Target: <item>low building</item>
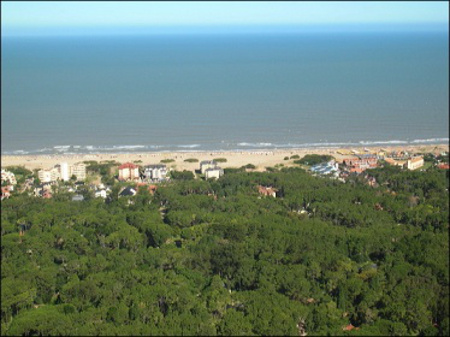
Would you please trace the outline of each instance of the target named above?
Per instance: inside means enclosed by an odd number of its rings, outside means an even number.
[[[360,173],[366,170],[367,169],[374,168],[378,166],[378,162],[377,158],[371,157],[370,157],[366,159],[360,159],[350,158],[344,159],[344,161],[343,162],[349,172],[353,172]]]
[[[266,196],[270,196],[276,198],[278,190],[272,187],[268,187],[260,185],[258,187],[258,191],[261,195]]]
[[[406,162],[407,161],[401,160],[397,160],[390,158],[385,158],[384,161],[390,165],[395,166],[397,166],[404,167],[404,166]]]
[[[406,168],[410,170],[414,170],[423,166],[424,165],[424,161],[423,157],[419,156],[421,157],[416,157],[408,159],[406,164]]]
[[[7,185],[9,186],[5,186],[1,187],[1,200],[3,200],[9,198],[11,196],[12,186],[13,185]]]
[[[119,197],[129,196],[133,196],[136,195],[137,191],[132,187],[129,186],[124,189],[119,193]]]
[[[207,169],[214,168],[218,165],[217,164],[216,162],[212,160],[211,161],[205,160],[207,161],[201,161],[200,164],[200,170],[202,174],[205,174],[205,172]]]
[[[165,181],[166,179],[167,173],[167,169],[166,165],[162,164],[158,164],[156,165],[149,165],[144,168],[144,172],[143,173],[144,179],[149,180],[147,181],[158,182]]]
[[[312,166],[310,169],[312,172],[324,175],[326,175],[334,173],[337,175],[339,174],[339,168],[338,163],[337,163],[333,160],[326,163],[324,163]]]
[[[139,173],[139,168],[137,165],[130,163],[126,163],[120,166],[119,167],[119,175],[118,179],[121,181],[132,180],[137,180],[140,178]]]
[[[217,166],[209,168],[207,168],[204,172],[206,180],[207,179],[209,179],[214,178],[219,179],[224,173],[223,169]]]
[[[100,197],[104,199],[106,199],[107,195],[107,194],[105,189],[103,189],[95,191],[94,196],[96,198]]]
[[[72,197],[72,201],[82,201],[84,200],[84,196],[82,195],[75,195]]]
[[[16,177],[15,177],[14,173],[10,172],[11,171],[7,171],[3,169],[1,171],[1,183],[6,182],[9,184],[14,185],[18,184],[17,183]]]
[[[42,184],[43,183],[47,183],[56,181],[60,179],[61,177],[59,169],[60,168],[56,166],[50,169],[42,170],[38,171],[38,177]]]

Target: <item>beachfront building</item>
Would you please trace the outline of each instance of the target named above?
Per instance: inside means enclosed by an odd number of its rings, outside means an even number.
[[[57,166],[59,170],[60,175],[60,179],[64,181],[68,181],[70,180],[69,167],[68,163],[64,162],[65,163],[61,163],[58,165]]]
[[[12,185],[16,185],[17,183],[14,173],[10,172],[11,171],[7,171],[3,169],[1,171],[1,183],[7,182],[7,183]]]
[[[70,166],[70,177],[74,176],[76,177],[78,181],[85,180],[86,178],[86,164],[82,163],[77,163],[75,164]]]
[[[406,163],[406,168],[410,170],[414,170],[424,165],[424,161],[423,157],[419,156],[421,157],[416,157],[408,159]]]
[[[42,184],[43,183],[48,183],[59,180],[61,176],[60,177],[60,172],[58,166],[56,166],[50,169],[38,171],[38,177]]]
[[[205,174],[205,172],[207,169],[214,168],[218,165],[217,164],[216,162],[212,160],[211,161],[205,160],[207,161],[201,161],[200,164],[200,168],[201,174]]]
[[[366,170],[366,169],[375,168],[378,166],[378,162],[377,158],[369,157],[365,159],[358,159],[352,158],[344,159],[344,161],[343,162],[349,172],[353,172],[360,173]]]
[[[43,170],[38,171],[38,177],[42,183],[53,182],[59,180],[65,181],[69,181],[72,175],[76,176],[77,180],[84,180],[86,177],[86,165],[83,163],[78,163],[73,165],[69,165],[66,163],[61,163],[52,167],[54,168]]]
[[[219,179],[224,173],[223,169],[217,166],[213,167],[211,167],[204,170],[205,178],[208,179],[214,178]]]
[[[167,169],[166,165],[162,164],[158,164],[156,165],[149,165],[144,168],[144,172],[143,173],[144,179],[153,182],[161,182],[166,180],[167,173]]]
[[[130,163],[126,163],[120,166],[119,167],[119,178],[118,176],[119,181],[134,180],[140,179],[139,178],[139,168],[137,165]]]

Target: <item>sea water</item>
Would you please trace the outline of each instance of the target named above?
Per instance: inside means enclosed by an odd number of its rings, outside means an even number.
[[[2,154],[28,154],[215,150],[237,150],[332,146],[436,143],[448,141],[449,99],[448,32],[389,32],[327,33],[224,34],[96,36],[2,37],[1,136]]]

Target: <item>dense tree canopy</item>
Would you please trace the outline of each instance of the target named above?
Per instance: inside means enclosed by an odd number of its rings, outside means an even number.
[[[229,172],[216,181],[202,181],[182,172],[176,173],[172,182],[159,186],[154,196],[141,189],[135,197],[114,198],[109,204],[97,199],[75,202],[55,198],[47,200],[21,195],[2,201],[1,211],[1,327],[2,335],[299,335],[300,330],[312,335],[449,335],[449,247],[448,234],[449,198],[448,194],[449,178],[445,171],[410,172],[392,168],[381,168],[369,171],[380,184],[374,188],[357,179],[346,182],[311,176],[300,168],[285,168],[271,172]],[[260,197],[257,185],[274,186],[282,197]],[[343,331],[350,324],[358,329]]]

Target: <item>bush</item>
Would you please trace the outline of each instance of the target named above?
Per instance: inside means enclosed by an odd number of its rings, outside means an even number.
[[[193,162],[198,162],[199,160],[195,158],[187,158],[189,159],[185,159],[184,162],[195,163]]]
[[[300,158],[299,155],[293,155],[289,158],[292,159],[299,159]]]
[[[227,162],[227,159],[225,158],[217,158],[212,160],[218,163],[222,163]]]
[[[159,162],[163,163],[170,163],[176,161],[173,159],[164,159]]]
[[[257,167],[254,165],[249,163],[249,164],[243,166],[244,169],[254,169]]]
[[[299,164],[312,166],[323,163],[323,162],[327,162],[335,158],[331,157],[333,156],[327,155],[307,154],[309,155],[305,155],[302,159],[294,161],[295,164]]]
[[[286,156],[285,155],[284,160],[289,160],[289,158],[290,157]]]

